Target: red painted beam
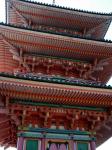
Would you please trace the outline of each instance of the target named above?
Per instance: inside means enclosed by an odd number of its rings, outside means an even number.
[[[9,112],[9,110],[5,108],[0,108],[0,114],[8,114]]]

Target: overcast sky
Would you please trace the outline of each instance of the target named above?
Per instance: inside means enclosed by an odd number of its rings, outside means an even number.
[[[108,13],[112,12],[112,0],[54,0],[56,1],[56,5],[60,5],[74,8],[79,9],[92,11],[101,12],[108,12]],[[5,0],[0,0],[0,22],[5,22]],[[98,148],[96,149],[99,150],[112,150],[112,138],[106,142]],[[105,38],[111,40],[112,40],[112,25],[111,25],[107,33]],[[51,4],[53,0],[34,0],[40,2],[49,3]],[[109,83],[110,84],[112,85],[112,78]],[[0,150],[3,150],[1,147]]]

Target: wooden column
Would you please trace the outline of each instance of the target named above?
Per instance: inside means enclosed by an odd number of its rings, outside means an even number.
[[[42,138],[41,145],[41,150],[45,150],[45,138]]]
[[[90,144],[91,150],[96,150],[96,145],[95,141],[91,141]]]
[[[24,139],[23,148],[23,150],[26,150],[26,139]]]
[[[91,150],[91,147],[89,142],[88,146],[88,150]]]
[[[74,146],[72,150],[77,150],[77,146],[76,141],[73,141],[73,146]]]
[[[76,143],[76,142],[72,140],[68,143],[70,143],[70,150],[77,150]]]
[[[17,150],[23,150],[24,138],[22,137],[18,137],[17,148]]]
[[[71,139],[69,143],[70,149],[71,150],[73,150],[74,144],[73,146],[73,141]]]

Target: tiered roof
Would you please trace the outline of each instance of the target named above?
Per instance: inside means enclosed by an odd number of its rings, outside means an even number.
[[[30,20],[30,22],[35,25],[44,25],[52,27],[54,26],[54,27],[77,30],[78,31],[83,33],[84,32],[85,32],[85,36],[91,36],[98,39],[100,38],[104,38],[112,19],[112,14],[90,12],[72,9],[59,6],[50,5],[41,3],[28,1],[22,0],[17,0],[19,1],[13,0],[9,0],[6,5],[8,10],[7,21],[8,23],[19,24],[17,25],[28,24]]]
[[[108,86],[101,86],[95,85],[94,86],[87,84],[89,85],[83,83],[83,87],[81,83],[75,83],[74,81],[74,85],[72,85],[69,83],[66,84],[66,81],[65,84],[64,84],[57,79],[57,82],[55,78],[55,82],[50,82],[50,79],[48,79],[40,77],[37,78],[36,83],[33,77],[33,79],[32,80],[31,76],[28,78],[20,76],[16,76],[5,74],[1,74],[1,85],[0,87],[3,95],[7,95],[13,97],[23,99],[31,99],[38,102],[45,102],[55,104],[77,105],[92,106],[99,106],[110,107],[112,104],[112,94],[111,90],[112,88]],[[23,93],[22,91],[24,91],[24,95]],[[88,98],[91,97],[91,99]],[[8,92],[7,90],[8,88]]]
[[[46,127],[50,128],[52,124],[52,120],[59,115],[61,119],[67,122],[71,121],[71,126],[67,124],[64,124],[67,129],[77,129],[77,115],[79,120],[80,128],[82,131],[82,125],[85,125],[85,129],[95,130],[97,132],[98,144],[102,143],[103,141],[111,136],[109,133],[111,129],[110,129],[112,101],[112,87],[104,85],[112,74],[112,42],[103,40],[112,19],[112,14],[105,14],[81,11],[57,6],[21,0],[6,0],[7,24],[0,23],[0,73],[0,85],[0,93],[1,97],[0,102],[0,126],[2,130],[0,136],[0,143],[6,147],[13,146],[16,142],[17,127],[20,126],[29,125],[29,119],[32,124],[40,123],[40,127]],[[83,67],[78,69],[84,71],[87,80],[80,77],[82,73],[78,74],[78,78],[70,77],[69,70],[71,67],[76,68],[77,66]],[[57,64],[58,68],[64,72],[64,76],[55,75],[56,67]],[[26,68],[25,72],[15,72],[15,70],[22,68]],[[33,69],[37,67],[37,71],[41,68],[43,69],[44,74],[38,72]],[[77,33],[70,33],[68,33],[76,29]],[[50,70],[50,66],[54,66],[54,71]],[[86,119],[86,123],[82,121],[81,119]],[[42,68],[42,63],[47,64]],[[36,119],[32,118],[36,115]],[[44,123],[45,119],[48,122]],[[41,63],[37,65],[40,60]],[[54,30],[55,26],[57,30]],[[64,69],[60,68],[64,66]],[[90,76],[91,80],[88,80]],[[42,118],[42,122],[38,122],[41,120]],[[75,124],[72,124],[75,120]],[[90,123],[89,127],[87,123]],[[97,79],[97,81],[92,80]]]
[[[20,27],[12,25],[4,24],[0,23],[0,28],[1,38],[3,38],[3,43],[11,48],[13,48],[13,51],[7,50],[11,52],[17,62],[19,62],[20,49],[22,49],[24,56],[29,57],[33,59],[34,55],[36,57],[35,60],[40,55],[42,56],[40,57],[48,55],[50,59],[56,60],[58,58],[54,58],[57,57],[61,59],[65,58],[67,59],[68,58],[74,61],[77,57],[77,60],[84,61],[91,64],[93,66],[91,70],[92,73],[94,77],[98,79],[102,82],[105,83],[108,81],[112,74],[111,70],[112,70],[111,66],[112,60],[112,45],[111,41],[104,41],[88,39],[76,37],[71,38],[71,37],[61,35],[53,34],[47,32],[43,32],[38,30],[33,30],[30,28]],[[94,67],[94,62],[97,57],[97,63]],[[104,74],[103,76],[101,75]]]
[[[110,133],[111,112],[112,102],[112,91],[111,93],[112,88],[111,87],[107,87],[103,85],[102,86],[94,85],[87,85],[83,83],[83,85],[80,83],[74,83],[74,85],[64,81],[64,85],[60,80],[61,79],[56,79],[54,80],[56,81],[51,83],[50,78],[35,77],[31,77],[31,75],[23,75],[18,75],[0,74],[0,81],[1,101],[3,105],[0,109],[1,115],[1,119],[0,126],[2,127],[3,131],[1,131],[0,140],[2,144],[6,146],[8,141],[9,141],[9,145],[14,146],[15,146],[16,141],[16,137],[17,127],[21,125],[18,116],[22,116],[24,111],[30,112],[26,116],[25,115],[26,119],[31,113],[36,114],[35,109],[37,110],[38,108],[38,114],[40,118],[41,116],[41,111],[45,113],[49,111],[49,109],[53,113],[59,113],[65,115],[65,111],[70,111],[71,113],[74,109],[76,115],[77,114],[84,113],[85,111],[85,115],[87,114],[88,121],[92,123],[92,126],[94,120],[90,118],[94,117],[96,123],[98,122],[97,126],[95,126],[96,135],[98,139],[97,145],[98,143],[98,145],[105,141],[105,137],[108,138],[111,136]],[[7,104],[6,104],[8,108],[4,107],[3,101],[3,97],[7,97]],[[101,121],[99,121],[98,116],[99,114],[101,118]],[[7,113],[9,113],[10,111],[10,114],[8,118],[7,118]],[[30,122],[35,121],[30,118]],[[6,117],[2,117],[5,113]],[[7,139],[7,135],[8,137],[10,139]],[[108,120],[107,118],[108,115]],[[5,126],[4,124],[5,121]],[[102,136],[103,138],[100,137]],[[89,114],[89,118],[88,117]]]

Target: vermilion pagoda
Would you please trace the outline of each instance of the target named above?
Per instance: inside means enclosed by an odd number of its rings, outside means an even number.
[[[0,23],[0,103],[0,145],[6,148],[10,146],[15,146],[19,150],[95,150],[97,143],[97,146],[112,136],[112,87],[105,85],[111,76],[112,74],[112,41],[105,41],[104,38],[112,19],[112,14],[105,14],[76,10],[57,6],[21,0],[6,0],[6,24]]]

